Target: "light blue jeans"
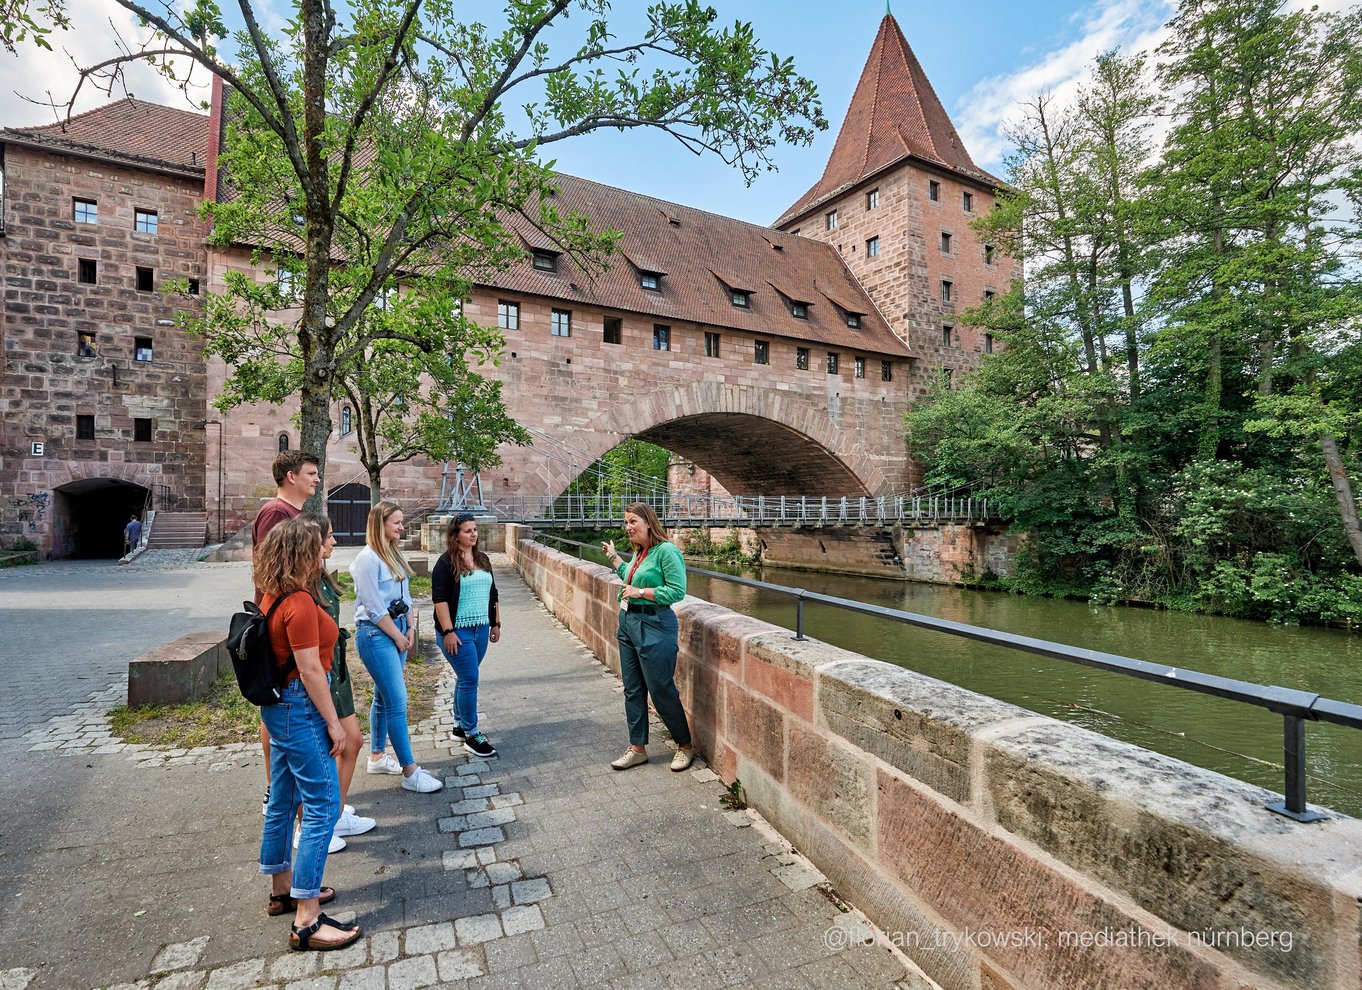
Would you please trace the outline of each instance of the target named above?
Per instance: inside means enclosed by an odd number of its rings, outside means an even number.
[[[403,767],[414,764],[407,720],[407,693],[403,674],[407,656],[399,653],[391,638],[370,621],[358,622],[355,641],[358,654],[374,683],[374,695],[370,713],[371,752],[377,754],[384,750],[386,742],[390,741],[397,759]],[[407,632],[407,617],[402,615],[393,620],[401,632]]]
[[[336,763],[330,753],[331,741],[323,718],[312,703],[300,678],[294,680],[285,688],[281,702],[261,708],[261,717],[271,739],[271,776],[269,798],[262,833],[259,873],[272,876],[290,869],[290,851],[293,855],[290,895],[301,900],[319,896],[329,843],[342,808]],[[290,842],[294,817],[299,802],[304,808],[297,851]]]
[[[453,714],[456,725],[470,735],[476,730],[479,674],[479,668],[488,648],[490,629],[488,623],[456,630],[461,646],[453,656],[444,647],[443,637],[440,641],[440,648],[456,675],[456,682],[453,697]]]

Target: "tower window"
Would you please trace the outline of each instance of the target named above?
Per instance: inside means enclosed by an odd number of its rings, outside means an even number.
[[[866,206],[867,210],[873,210],[878,208],[879,202],[879,192],[877,188],[869,191],[866,195]]]
[[[942,327],[942,347],[949,347],[952,345],[953,329],[950,325],[946,325]]]
[[[612,317],[606,316],[603,321],[603,339],[606,344],[618,345],[622,343],[622,319],[617,317]]]
[[[97,261],[90,259],[78,259],[78,282],[82,284],[90,284],[92,285],[97,283]]]
[[[754,363],[760,365],[769,365],[769,341],[754,341]]]
[[[665,325],[655,324],[653,338],[653,349],[660,351],[670,351],[670,327]]]
[[[95,419],[93,415],[77,415],[76,420],[76,440],[95,440]]]
[[[973,213],[973,194],[967,190],[962,193],[962,208],[965,213]]]
[[[928,196],[930,201],[935,202],[940,202],[941,187],[940,182],[933,180],[929,180],[928,189]]]
[[[826,363],[827,373],[831,375],[835,375],[839,373],[839,355],[834,352],[828,352]]]
[[[881,380],[887,382],[892,381],[893,377],[893,366],[892,361],[886,360],[881,360]]]
[[[87,332],[78,332],[77,354],[79,357],[92,358],[97,357],[97,339],[96,334]]]
[[[551,315],[551,335],[561,337],[571,337],[571,311],[559,309],[553,309]]]
[[[950,254],[952,250],[952,235],[948,232],[943,231],[940,235],[940,250],[942,254]]]
[[[134,228],[136,232],[154,234],[158,233],[158,215],[155,211],[136,209]]]
[[[950,304],[953,300],[953,290],[954,286],[952,280],[942,279],[940,284],[941,298],[942,303]]]
[[[278,451],[283,452],[290,449],[290,439],[288,433],[280,433],[277,440]]]
[[[880,242],[878,236],[870,238],[866,242],[866,253],[868,257],[877,257],[879,252],[879,246]]]
[[[349,435],[353,429],[352,410],[348,405],[342,407],[341,414],[340,432],[342,436]]]
[[[135,344],[134,357],[136,362],[151,362],[153,359],[153,340],[149,337],[135,337]]]
[[[75,222],[93,224],[98,223],[98,206],[97,201],[77,198],[73,200],[73,218]]]
[[[866,360],[864,356],[857,355],[854,359],[854,377],[858,379],[864,379],[866,375]]]
[[[715,358],[720,358],[720,334],[716,332],[705,332],[705,353],[706,357]]]
[[[137,290],[142,291],[152,291],[154,287],[154,274],[152,268],[136,267]]]
[[[829,232],[838,229],[838,215],[836,210],[826,213],[826,228]]]
[[[994,339],[992,333],[986,333],[984,337],[984,352],[992,355],[994,348]]]
[[[988,244],[984,244],[983,253],[985,264],[993,267],[996,263],[996,249],[994,245]]]
[[[191,295],[200,295],[200,280],[197,278],[188,278],[188,293]]]
[[[148,418],[135,418],[133,422],[134,424],[134,436],[133,438],[135,442],[151,442],[152,438],[152,419]]]
[[[797,370],[809,370],[810,348],[798,347],[796,350],[796,366]]]

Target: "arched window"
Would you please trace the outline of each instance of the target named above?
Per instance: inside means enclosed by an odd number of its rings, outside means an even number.
[[[352,413],[351,408],[347,405],[342,408],[341,413],[341,421],[340,432],[342,436],[350,434],[353,428],[352,421]]]
[[[288,433],[280,433],[278,439],[278,449],[281,453],[290,449],[290,441]]]

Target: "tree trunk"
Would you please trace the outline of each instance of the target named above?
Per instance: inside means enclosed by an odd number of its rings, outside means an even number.
[[[381,469],[376,460],[369,464],[367,468],[369,477],[370,489],[370,502],[371,506],[377,505],[382,499]]]
[[[1218,334],[1212,335],[1208,342],[1207,368],[1203,396],[1203,419],[1200,429],[1197,452],[1198,460],[1212,460],[1216,457],[1220,436],[1219,420],[1223,388],[1221,342]]]
[[[1320,444],[1336,497],[1344,529],[1357,562],[1362,566],[1362,527],[1359,523],[1357,504],[1353,494],[1349,478],[1338,447],[1337,438],[1328,433],[1321,437]]]

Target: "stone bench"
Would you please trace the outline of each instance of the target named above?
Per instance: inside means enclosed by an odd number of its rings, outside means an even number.
[[[128,707],[136,708],[162,704],[179,704],[200,698],[221,674],[232,670],[232,663],[223,632],[195,632],[154,648],[130,661],[128,667]]]

